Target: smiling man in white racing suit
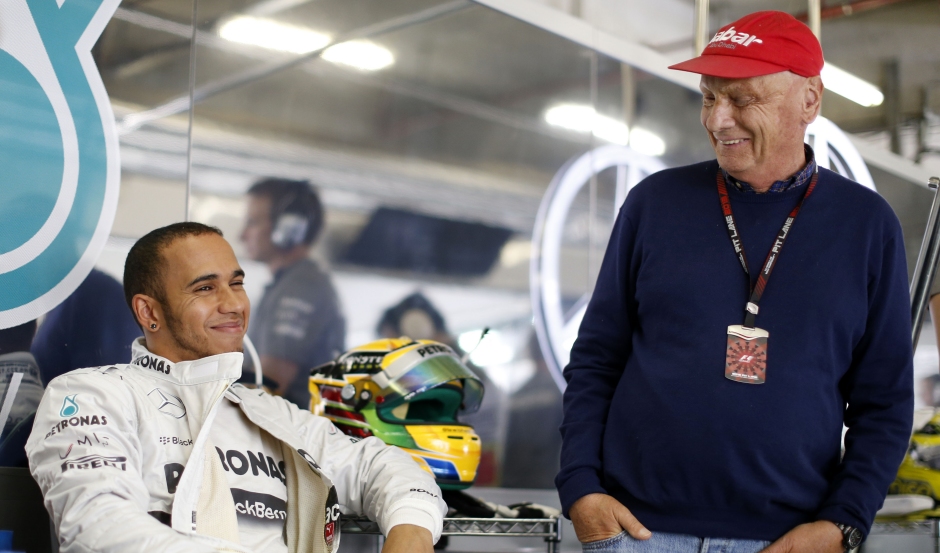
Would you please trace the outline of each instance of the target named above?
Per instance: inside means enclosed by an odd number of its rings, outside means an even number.
[[[400,450],[371,437],[354,443],[328,421],[275,396],[235,384],[242,367],[241,345],[251,309],[243,286],[244,274],[219,230],[196,223],[179,223],[155,230],[137,242],[128,254],[124,281],[126,299],[146,335],[134,343],[131,364],[82,369],[62,375],[50,383],[40,405],[26,449],[33,477],[39,483],[63,553],[149,551],[197,553],[224,551],[331,553],[339,546],[339,511],[361,513],[378,522],[386,538],[383,552],[430,552],[439,536],[446,507],[434,479]]]

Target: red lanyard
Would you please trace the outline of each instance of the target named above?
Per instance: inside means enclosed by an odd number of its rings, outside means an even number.
[[[798,214],[803,204],[813,191],[817,183],[818,175],[818,170],[813,176],[800,201],[792,210],[783,224],[772,247],[769,252],[757,280],[750,294],[750,298],[746,307],[747,315],[743,326],[754,329],[756,316],[758,312],[758,303],[767,285],[771,273],[794,221]],[[725,180],[722,172],[719,168],[717,176],[717,186],[723,213],[726,222],[728,233],[737,256],[745,273],[750,277],[746,256],[733,214]]]

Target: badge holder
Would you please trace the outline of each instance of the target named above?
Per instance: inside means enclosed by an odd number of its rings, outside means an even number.
[[[746,305],[746,317],[743,325],[728,326],[726,352],[725,377],[732,381],[749,384],[764,384],[767,377],[768,331],[756,327],[755,322],[759,310],[758,305],[768,282],[773,268],[793,224],[804,202],[814,190],[818,177],[817,170],[807,186],[802,199],[791,211],[781,228],[774,243],[769,252]],[[729,236],[736,255],[746,276],[750,277],[746,256],[732,211],[731,204],[723,174],[719,169],[717,176],[717,185],[719,197]]]
[[[732,325],[728,327],[726,358],[725,377],[733,381],[750,384],[763,384],[766,380],[767,358],[767,344],[769,333],[765,330],[758,328],[750,328],[743,325]]]

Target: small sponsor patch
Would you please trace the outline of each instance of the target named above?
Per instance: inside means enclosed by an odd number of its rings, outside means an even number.
[[[126,457],[120,456],[105,456],[92,454],[72,460],[65,461],[61,466],[63,473],[70,470],[85,470],[102,468],[106,467],[117,468],[126,472]]]
[[[191,446],[193,443],[193,439],[186,439],[174,436],[170,437],[166,436],[161,436],[159,439],[160,444],[165,445]]]
[[[381,364],[385,355],[375,352],[356,352],[347,354],[342,361],[346,368],[346,372],[353,373],[373,373],[381,370]]]
[[[62,407],[60,410],[60,416],[64,418],[69,418],[78,414],[80,409],[76,401],[77,393],[69,396],[65,396]]]
[[[327,553],[331,553],[336,545],[338,545],[337,541],[339,530],[340,508],[339,508],[337,495],[335,487],[331,487],[326,501],[324,527],[324,540]]]
[[[324,529],[324,538],[326,546],[330,550],[333,546],[335,527],[336,522],[330,522],[325,524]]]
[[[78,439],[76,443],[77,445],[88,446],[93,446],[97,445],[108,446],[109,444],[109,437],[104,435],[99,436],[97,433],[92,433],[91,436],[84,434],[82,438]]]

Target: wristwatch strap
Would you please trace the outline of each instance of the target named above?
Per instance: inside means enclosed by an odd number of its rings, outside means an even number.
[[[862,532],[858,529],[849,525],[839,523],[835,523],[842,533],[843,535],[843,549],[845,553],[850,553],[856,550],[861,544],[863,540]]]

